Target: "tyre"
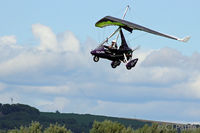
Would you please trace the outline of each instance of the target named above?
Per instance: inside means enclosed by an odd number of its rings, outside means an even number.
[[[117,66],[116,61],[112,61],[114,62],[111,62],[111,66],[112,68],[116,68]]]
[[[116,68],[118,66],[114,65],[111,65],[112,68]]]
[[[94,62],[98,62],[99,61],[99,57],[98,56],[94,56],[93,59]]]
[[[129,66],[125,67],[129,70],[131,70],[132,67]]]
[[[118,63],[116,63],[118,67],[121,63],[121,61],[115,61]]]

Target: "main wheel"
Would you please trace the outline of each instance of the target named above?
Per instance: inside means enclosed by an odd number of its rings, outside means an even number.
[[[116,68],[118,66],[113,62],[112,61],[111,66],[112,68]]]
[[[94,62],[98,62],[99,61],[99,57],[98,56],[94,56],[93,59]]]
[[[117,66],[115,64],[111,64],[112,68],[116,68]]]
[[[116,62],[117,61],[113,61],[112,63],[111,61],[111,66],[112,68],[116,68],[118,66]]]
[[[121,61],[115,61],[111,62],[112,69],[113,68],[115,68],[121,64]]]
[[[121,61],[116,61],[117,66],[119,66],[121,63]]]

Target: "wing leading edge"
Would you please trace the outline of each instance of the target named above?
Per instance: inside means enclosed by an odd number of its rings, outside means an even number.
[[[186,37],[181,39],[181,38],[176,37],[169,35],[158,32],[150,29],[128,21],[117,18],[111,16],[107,16],[103,18],[96,23],[95,26],[98,27],[102,28],[108,26],[119,26],[130,32],[132,32],[134,30],[138,30],[150,33],[156,35],[172,39],[177,40],[182,42],[186,42],[191,38],[188,36]]]

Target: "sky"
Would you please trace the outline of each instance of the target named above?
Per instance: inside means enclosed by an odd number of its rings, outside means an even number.
[[[18,0],[16,1],[9,0],[5,1],[0,1],[0,17],[1,15],[0,27],[0,103],[11,103],[11,98],[13,98],[15,103],[22,103],[37,107],[40,111],[51,112],[58,110],[63,113],[70,113],[91,114],[130,118],[134,118],[175,122],[189,122],[194,123],[200,121],[200,48],[198,35],[200,34],[199,0],[170,0],[166,1],[154,0],[148,1],[140,0],[108,0],[110,1],[103,0],[99,1],[89,0],[82,1],[72,0],[46,1],[48,0]],[[109,15],[121,18],[127,5],[131,7],[126,16],[126,20],[142,25],[155,30],[182,38],[188,35],[192,37],[188,43],[184,43],[164,38],[138,31],[133,31],[133,35],[124,31],[131,48],[140,45],[140,49],[135,51],[134,58],[140,58],[135,68],[129,71],[125,67],[125,63],[115,69],[112,69],[108,60],[101,60],[97,63],[93,62],[90,50],[95,48],[98,44],[116,29],[115,27],[100,29],[95,27],[95,23],[103,17]]]

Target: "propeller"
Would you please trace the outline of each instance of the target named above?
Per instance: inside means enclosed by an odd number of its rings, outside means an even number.
[[[139,44],[136,48],[132,49],[132,52],[136,51],[136,50],[140,49],[140,45]]]

